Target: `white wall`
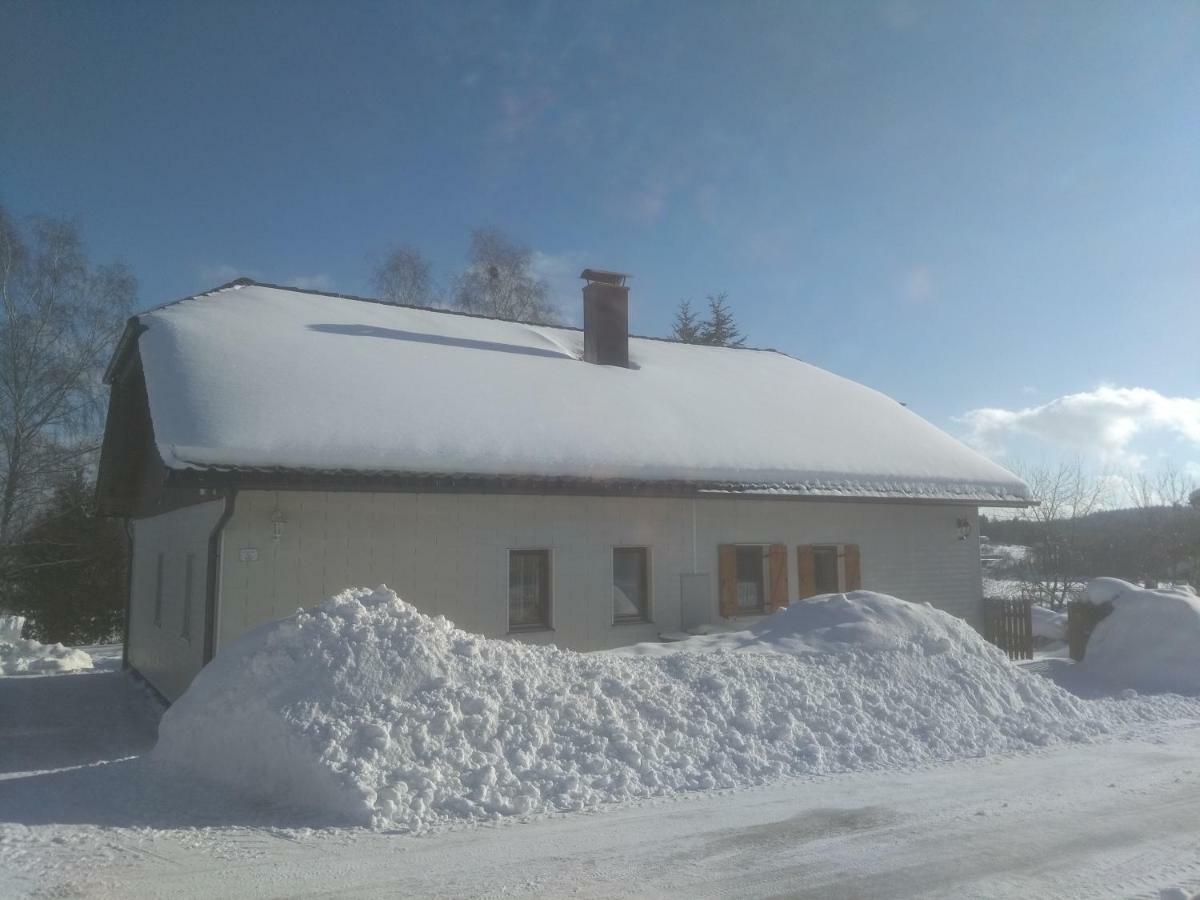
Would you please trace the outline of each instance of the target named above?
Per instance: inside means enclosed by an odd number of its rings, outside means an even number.
[[[424,611],[443,614],[467,630],[500,637],[507,633],[507,550],[519,548],[549,548],[552,552],[553,632],[520,635],[524,640],[553,642],[585,651],[655,639],[660,632],[679,629],[681,573],[710,572],[714,621],[717,608],[717,546],[722,543],[787,543],[790,597],[797,597],[796,544],[855,543],[861,546],[863,586],[943,607],[979,625],[982,599],[977,539],[958,541],[956,519],[966,517],[975,529],[975,509],[947,506],[734,499],[679,499],[377,493],[241,492],[224,534],[218,648],[261,622],[287,615],[348,586],[387,584]],[[611,548],[615,546],[651,547],[652,624],[612,625]],[[280,540],[272,539],[272,517],[277,509],[284,520]],[[693,567],[693,512],[696,559]]]
[[[160,693],[172,700],[179,696],[202,666],[205,626],[206,583],[209,535],[224,509],[224,502],[220,501],[182,508],[157,516],[134,521],[129,636],[129,661]],[[186,560],[189,553],[192,557],[190,637],[182,636],[185,589]],[[161,624],[155,624],[155,598],[157,587],[157,561],[160,552],[163,556]]]

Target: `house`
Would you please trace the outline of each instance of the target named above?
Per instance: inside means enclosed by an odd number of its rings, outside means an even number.
[[[976,507],[1030,504],[1026,484],[880,393],[776,351],[699,346],[627,335],[629,288],[623,275],[587,270],[583,329],[527,324],[240,280],[131,318],[107,373],[111,396],[97,492],[104,512],[127,520],[132,550],[126,661],[167,698],[177,698],[208,659],[249,630],[349,586],[386,583],[424,611],[445,615],[469,631],[589,650],[625,645],[705,623],[754,618],[803,597],[861,586],[932,603],[979,624],[982,602]]]

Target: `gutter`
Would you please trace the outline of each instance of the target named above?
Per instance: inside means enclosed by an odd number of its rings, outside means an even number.
[[[217,630],[217,616],[219,601],[220,557],[224,529],[234,512],[237,493],[237,487],[232,487],[225,496],[225,508],[215,524],[209,537],[206,580],[205,629],[202,664],[207,665],[215,655]]]

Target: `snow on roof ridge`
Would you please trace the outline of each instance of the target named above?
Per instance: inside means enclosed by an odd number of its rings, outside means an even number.
[[[547,327],[583,333],[583,328],[576,325],[507,318],[448,308],[396,302],[354,294],[300,287],[256,280],[243,276],[206,291],[162,303],[136,314],[133,318],[151,314],[187,301],[206,298],[230,290],[236,290],[245,287],[256,287],[373,304],[390,307],[450,315],[534,327]],[[722,345],[697,344],[670,337],[634,334],[630,333],[630,339],[657,341],[691,347],[719,350],[740,350],[777,353],[802,362],[798,358],[772,347],[743,346],[733,347]]]

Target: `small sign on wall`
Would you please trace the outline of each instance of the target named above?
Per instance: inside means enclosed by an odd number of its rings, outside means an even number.
[[[249,561],[258,561],[258,549],[254,547],[242,547],[239,552],[239,559],[244,562]]]

